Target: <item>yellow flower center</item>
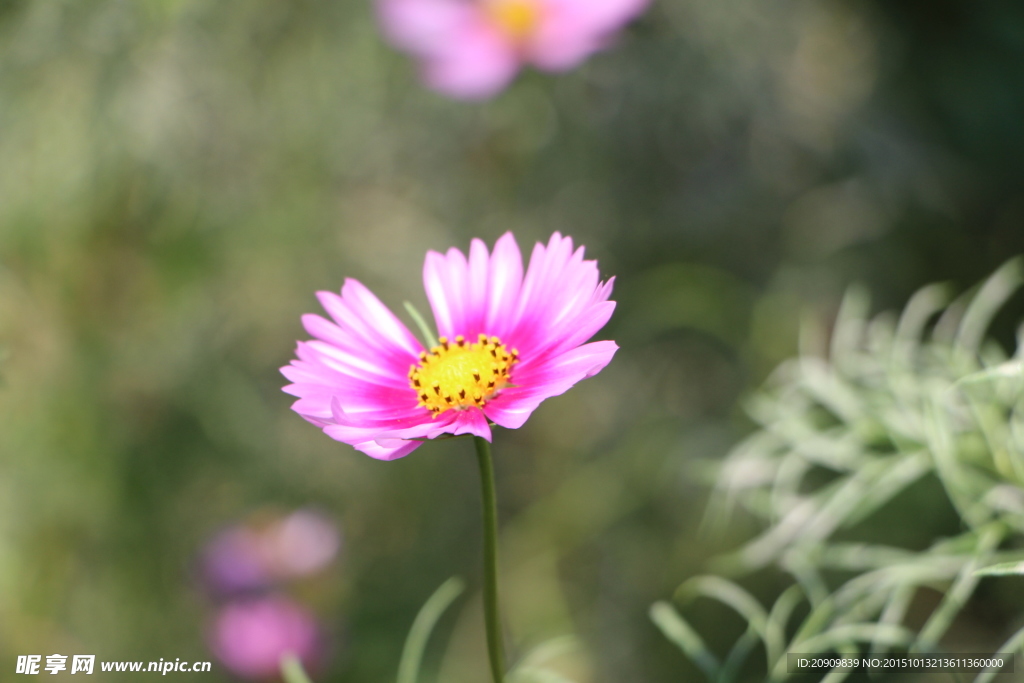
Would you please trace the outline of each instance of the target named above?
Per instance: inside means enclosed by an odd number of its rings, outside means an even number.
[[[541,12],[536,0],[493,0],[488,7],[490,16],[499,29],[515,42],[521,42],[528,38],[535,30],[541,18]]]
[[[516,349],[508,350],[497,337],[491,337],[481,334],[477,343],[467,343],[462,335],[457,336],[452,344],[446,337],[440,337],[438,346],[420,354],[420,363],[411,366],[409,373],[410,385],[417,393],[420,406],[426,407],[436,416],[451,408],[463,409],[472,406],[482,406],[489,397],[508,384],[512,365],[518,362],[518,353]]]

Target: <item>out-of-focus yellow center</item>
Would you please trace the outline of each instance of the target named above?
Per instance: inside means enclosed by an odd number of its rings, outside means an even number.
[[[497,337],[491,337],[481,334],[477,343],[467,343],[463,336],[458,335],[452,343],[445,336],[439,339],[440,344],[421,354],[419,363],[411,366],[409,373],[410,385],[417,393],[419,405],[427,408],[436,416],[449,409],[483,405],[488,398],[509,383],[511,366],[519,361],[516,349],[508,350]]]
[[[539,23],[541,16],[540,8],[536,0],[494,0],[488,4],[488,10],[492,19],[499,29],[515,42],[521,42],[530,37]]]

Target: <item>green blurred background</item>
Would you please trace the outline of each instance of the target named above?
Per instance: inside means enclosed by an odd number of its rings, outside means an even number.
[[[479,683],[487,671],[479,618],[479,500],[471,443],[431,443],[401,462],[379,463],[331,440],[291,412],[278,369],[291,359],[302,313],[318,311],[316,289],[338,290],[345,276],[362,280],[396,311],[407,298],[425,311],[420,274],[424,252],[514,232],[524,248],[558,230],[573,236],[616,282],[617,313],[603,334],[623,347],[607,371],[544,405],[521,430],[495,437],[508,620],[522,648],[570,632],[581,638],[573,671],[579,682],[678,681],[689,665],[648,621],[647,607],[752,531],[738,524],[734,538],[702,539],[696,531],[707,495],[691,464],[721,456],[750,429],[739,400],[795,349],[801,316],[830,320],[847,285],[865,282],[879,308],[899,308],[916,288],[938,279],[966,289],[1024,248],[1024,5],[1017,1],[660,0],[607,51],[566,76],[526,74],[497,99],[481,104],[454,103],[419,86],[414,65],[381,42],[369,0],[2,0],[0,9],[0,676],[6,681],[18,653],[93,652],[103,660],[212,659],[204,640],[213,607],[196,582],[196,557],[211,534],[255,511],[314,505],[344,528],[344,555],[328,574],[295,589],[329,626],[338,645],[321,681],[369,683],[392,680],[406,630],[426,597],[453,573],[470,580],[470,594],[442,621],[426,663],[446,683]],[[1007,341],[1021,311],[1019,301],[996,325]],[[230,680],[217,671],[185,679]]]

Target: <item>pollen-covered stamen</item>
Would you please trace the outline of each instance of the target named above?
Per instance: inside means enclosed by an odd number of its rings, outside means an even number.
[[[438,345],[420,355],[420,363],[411,366],[409,373],[410,385],[420,399],[418,405],[428,408],[435,416],[451,408],[464,409],[473,406],[483,406],[489,398],[509,383],[511,368],[518,360],[518,353],[515,349],[509,350],[496,338],[481,334],[476,343],[469,343],[459,334],[451,344],[446,337],[440,337]]]

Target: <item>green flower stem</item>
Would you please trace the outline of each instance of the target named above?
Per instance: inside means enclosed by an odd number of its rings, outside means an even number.
[[[484,611],[489,658],[492,676],[494,683],[503,683],[505,667],[498,593],[497,538],[497,504],[493,466],[489,442],[478,436],[474,438],[480,471],[484,530]]]
[[[291,653],[287,653],[281,658],[280,667],[282,677],[285,683],[312,683],[297,656]]]

